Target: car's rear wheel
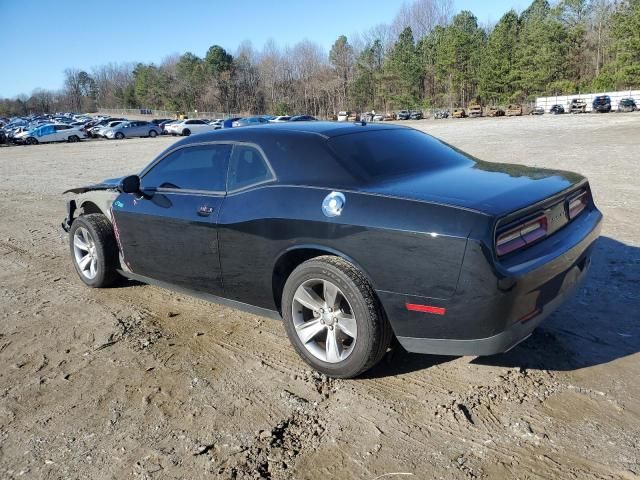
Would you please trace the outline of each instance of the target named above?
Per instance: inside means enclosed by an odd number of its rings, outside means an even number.
[[[282,300],[282,310],[285,326],[289,339],[300,356],[313,368],[332,377],[343,378],[355,377],[375,365],[385,354],[392,338],[391,328],[369,282],[357,268],[341,258],[332,256],[322,256],[304,262],[293,271],[285,284]]]
[[[119,140],[123,139],[124,138],[124,134],[122,132],[118,132],[115,134],[115,138]]]
[[[78,136],[74,135],[73,135],[68,138],[68,142],[72,143],[79,142],[80,140]]]
[[[185,129],[182,131],[182,135],[184,136],[188,136],[192,133],[191,132],[189,129]]]
[[[149,137],[153,138],[157,136],[157,132],[154,130],[150,130],[149,133]]]
[[[70,250],[75,269],[81,279],[86,285],[96,288],[107,287],[114,283],[118,276],[117,270],[118,266],[118,251],[115,237],[112,226],[107,217],[102,214],[90,214],[81,216],[74,220],[69,232]]]
[[[26,144],[31,145],[35,145],[39,143],[37,139],[32,137],[28,137],[25,141]]]

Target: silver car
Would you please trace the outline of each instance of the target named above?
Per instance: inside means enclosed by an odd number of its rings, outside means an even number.
[[[160,128],[151,122],[143,121],[127,121],[107,130],[104,134],[105,137],[109,139],[123,139],[126,137],[155,137],[161,134]]]

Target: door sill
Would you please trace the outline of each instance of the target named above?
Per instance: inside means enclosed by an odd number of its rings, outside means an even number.
[[[281,316],[277,311],[252,305],[234,300],[203,292],[186,288],[163,281],[157,280],[130,272],[118,269],[118,273],[127,278],[151,285],[157,286],[168,290],[202,299],[207,301],[213,303],[232,308],[256,315],[274,319],[281,320]]]

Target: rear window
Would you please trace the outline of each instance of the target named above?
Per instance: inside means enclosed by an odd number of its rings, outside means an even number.
[[[366,132],[333,137],[328,143],[335,152],[342,167],[349,172],[360,182],[366,183],[427,172],[443,168],[473,163],[471,159],[454,148],[424,133],[410,129],[394,129],[392,130],[374,130]]]

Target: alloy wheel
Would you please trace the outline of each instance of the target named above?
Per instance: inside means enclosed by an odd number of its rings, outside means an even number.
[[[94,279],[98,272],[98,256],[95,243],[89,231],[82,226],[75,231],[73,241],[74,259],[80,273],[86,278],[90,280]]]
[[[322,279],[312,279],[306,281],[299,286],[295,292],[292,304],[292,314],[294,327],[299,339],[304,346],[313,356],[327,363],[337,363],[346,359],[352,352],[355,346],[357,337],[357,328],[356,319],[350,304],[339,287],[330,281]]]

